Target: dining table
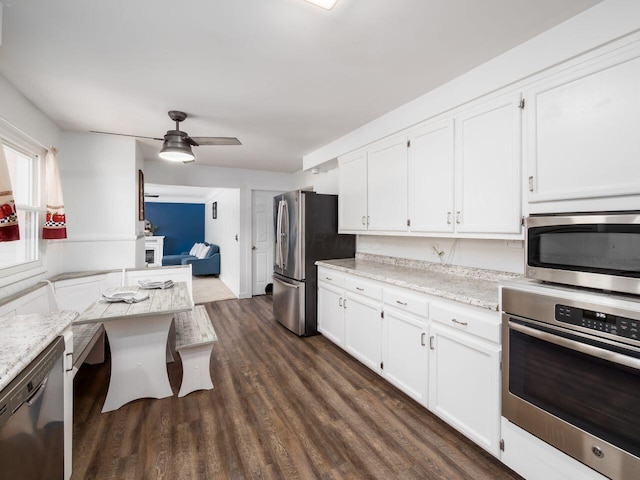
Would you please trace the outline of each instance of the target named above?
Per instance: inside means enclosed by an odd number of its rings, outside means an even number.
[[[175,282],[172,287],[163,289],[147,289],[133,285],[114,288],[105,293],[109,295],[126,292],[147,294],[149,298],[133,303],[108,301],[104,296],[94,302],[75,320],[73,324],[103,323],[107,335],[111,352],[111,371],[107,395],[102,409],[103,413],[113,411],[131,401],[142,398],[165,398],[173,395],[169,380],[167,368],[167,344],[170,330],[176,313],[193,310],[193,303],[186,282]]]

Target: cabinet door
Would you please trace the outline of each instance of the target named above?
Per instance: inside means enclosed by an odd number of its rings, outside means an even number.
[[[320,282],[318,285],[318,297],[317,301],[318,315],[318,331],[328,339],[339,346],[344,347],[344,328],[343,289]]]
[[[494,455],[499,456],[500,391],[499,374],[500,348],[469,335],[432,323],[430,327],[430,338],[431,346],[429,364],[429,409],[444,420]]]
[[[381,303],[346,291],[345,296],[345,349],[357,359],[376,372],[381,373],[381,346],[382,332]]]
[[[383,370],[383,376],[390,382],[420,403],[427,406],[428,357],[426,344],[427,340],[427,327],[426,320],[422,320],[417,316],[400,312],[392,308],[384,308]]]
[[[529,202],[600,197],[640,193],[640,137],[638,130],[640,119],[640,47],[636,46],[614,56],[608,55],[555,76],[526,92],[527,146],[527,166],[529,181]]]
[[[376,231],[406,231],[408,218],[407,211],[407,137],[403,135],[379,142],[370,147],[368,151],[368,218],[369,222],[368,229]]]
[[[503,96],[461,113],[456,119],[456,149],[455,153],[456,169],[456,231],[463,233],[488,233],[517,234],[521,232],[521,155],[520,151],[521,123],[520,94]]]
[[[453,176],[454,170],[453,147],[454,143],[453,128],[453,119],[419,128],[409,136],[410,146],[408,150],[409,194],[408,200],[409,208],[410,230],[414,232],[453,232],[454,192]]]
[[[339,162],[339,231],[362,231],[367,229],[366,221],[367,215],[367,154],[364,149],[342,157]]]

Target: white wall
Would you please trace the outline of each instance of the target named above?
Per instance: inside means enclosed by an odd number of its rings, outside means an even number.
[[[210,243],[216,244],[220,247],[221,261],[221,269],[220,278],[237,297],[240,293],[240,243],[236,239],[236,235],[240,235],[240,189],[221,189],[215,195],[208,199],[205,205],[205,240]],[[212,219],[212,202],[217,202],[217,219]]]
[[[63,132],[58,157],[66,209],[68,239],[59,241],[63,244],[63,268],[65,272],[140,266],[139,259],[143,258],[143,248],[139,250],[138,239],[143,229],[137,219],[138,197],[138,175],[135,139],[86,133]]]
[[[239,298],[251,298],[252,265],[251,258],[251,226],[252,190],[264,190],[289,191],[295,189],[294,174],[227,168],[193,164],[171,163],[148,159],[145,163],[145,181],[156,184],[197,186],[217,188],[238,188],[240,197],[239,266]]]
[[[51,146],[59,146],[60,130],[49,118],[7,81],[4,77],[0,76],[0,127],[3,132],[11,132],[14,136],[31,144],[38,145],[43,148]],[[30,270],[10,275],[0,273],[0,298],[8,296],[18,291],[31,286],[41,280],[61,272],[62,268],[62,249],[53,241],[42,241],[40,253],[41,259],[41,266]]]
[[[357,243],[357,251],[361,253],[367,253],[434,262],[488,269],[523,274],[524,268],[523,241],[461,239],[439,238],[392,237],[359,235]],[[434,253],[433,246],[437,247],[438,251],[444,251],[443,255],[439,256]]]
[[[338,194],[338,168],[334,168],[328,171],[313,174],[308,171],[299,171],[294,174],[294,181],[295,185],[294,189],[301,189],[311,186],[315,192],[323,194]]]

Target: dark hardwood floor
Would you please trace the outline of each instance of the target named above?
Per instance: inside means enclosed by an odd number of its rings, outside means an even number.
[[[174,396],[165,400],[145,399],[132,402],[113,412],[100,414],[106,394],[110,365],[82,366],[75,379],[73,479],[276,479],[510,479],[519,477],[477,446],[321,336],[298,338],[277,324],[271,315],[271,297],[263,296],[245,300],[228,300],[205,305],[220,339],[213,347],[211,368],[214,390],[193,392],[184,398],[177,398],[181,377],[180,359],[168,366]]]

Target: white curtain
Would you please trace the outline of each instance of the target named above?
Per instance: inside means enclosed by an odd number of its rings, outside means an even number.
[[[57,151],[53,146],[48,151],[46,157],[46,180],[47,184],[46,197],[46,220],[43,229],[42,239],[62,239],[67,238],[66,223],[66,217],[63,198],[62,189],[56,155]]]
[[[9,171],[2,144],[0,141],[0,242],[14,241],[20,239],[18,221]]]

